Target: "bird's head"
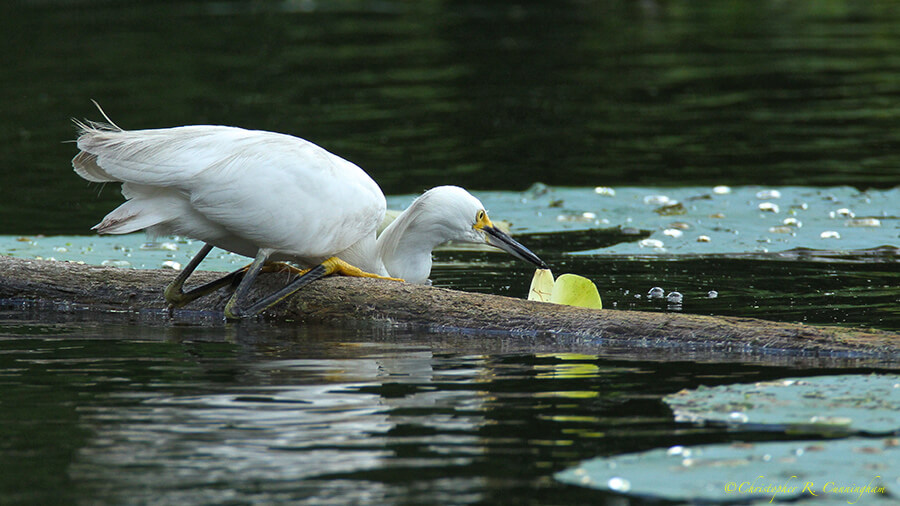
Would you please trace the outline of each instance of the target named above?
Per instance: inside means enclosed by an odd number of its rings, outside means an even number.
[[[441,229],[441,233],[448,240],[480,244],[487,244],[505,251],[520,259],[542,268],[547,268],[546,264],[536,255],[493,224],[480,201],[464,189],[456,186],[440,186],[427,191],[420,199]]]

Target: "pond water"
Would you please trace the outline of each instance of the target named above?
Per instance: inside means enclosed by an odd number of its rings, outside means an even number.
[[[900,331],[900,127],[900,35],[895,2],[804,1],[408,2],[379,1],[143,2],[21,0],[0,5],[0,21],[7,43],[0,89],[6,98],[0,140],[0,254],[145,268],[183,265],[200,245],[184,238],[96,237],[88,229],[122,200],[117,188],[87,185],[71,172],[73,118],[100,119],[91,98],[125,129],[198,123],[229,124],[291,133],[307,138],[367,169],[398,210],[428,186],[457,183],[476,192],[491,213],[561,273],[579,273],[597,283],[607,308],[742,316]],[[214,319],[174,324],[123,315],[43,314],[6,304],[0,315],[0,503],[144,504],[579,503],[644,504],[644,500],[559,483],[553,474],[590,458],[682,445],[791,439],[790,434],[675,422],[662,397],[685,388],[778,378],[878,370],[852,361],[770,357],[767,365],[721,362],[704,355],[663,360],[560,342],[372,329],[222,324]],[[438,286],[525,297],[531,268],[501,254],[453,246],[437,251],[433,280]],[[646,297],[654,286],[685,295],[677,307]],[[216,253],[205,268],[231,270],[247,259]]]

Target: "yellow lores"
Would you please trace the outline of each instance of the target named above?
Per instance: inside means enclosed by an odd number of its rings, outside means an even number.
[[[486,228],[493,228],[494,226],[484,210],[479,210],[476,216],[476,223],[472,226],[477,230],[482,230]]]
[[[549,269],[536,269],[529,292],[528,300],[532,300],[595,309],[602,309],[602,302],[596,285],[587,278],[573,274],[564,274],[554,281],[553,275]]]

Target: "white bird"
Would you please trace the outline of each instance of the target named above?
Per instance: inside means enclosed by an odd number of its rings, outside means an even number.
[[[431,269],[433,247],[449,241],[487,243],[545,269],[544,261],[493,225],[480,201],[459,186],[438,186],[421,195],[376,238],[376,229],[385,216],[386,204],[382,190],[361,168],[308,141],[290,135],[232,127],[204,125],[129,131],[119,128],[104,114],[108,123],[79,123],[78,152],[72,163],[77,174],[88,181],[121,183],[125,201],[93,228],[102,234],[123,234],[145,229],[156,235],[179,235],[201,240],[206,244],[164,292],[171,307],[178,307],[241,279],[225,308],[226,317],[233,319],[258,313],[290,295],[313,280],[334,273],[364,277],[397,278],[416,283],[426,283]],[[214,246],[255,259],[248,267],[185,293],[182,285]],[[245,297],[257,276],[262,270],[279,270],[274,261],[289,261],[308,270],[282,289],[244,308]]]

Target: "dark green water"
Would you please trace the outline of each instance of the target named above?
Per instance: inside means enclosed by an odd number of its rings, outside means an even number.
[[[117,188],[87,185],[71,172],[73,118],[101,119],[89,100],[96,99],[122,128],[146,128],[198,123],[229,124],[291,133],[311,140],[365,168],[389,195],[411,194],[439,184],[458,184],[474,190],[523,191],[536,182],[569,187],[711,187],[715,185],[892,188],[900,182],[900,13],[894,1],[621,1],[597,2],[197,2],[13,1],[0,5],[0,25],[6,42],[0,75],[0,236],[82,235],[121,200]],[[589,458],[681,444],[778,439],[786,435],[676,424],[660,397],[685,387],[832,372],[834,366],[789,356],[775,365],[709,363],[705,355],[664,361],[663,351],[638,361],[586,343],[410,333],[395,330],[228,326],[212,320],[179,325],[133,317],[71,313],[57,319],[13,305],[0,313],[0,504],[457,504],[645,504],[555,482],[552,474]],[[597,282],[607,307],[739,316],[900,330],[900,285],[897,274],[900,204],[879,206],[880,226],[867,236],[835,220],[846,240],[855,231],[860,251],[759,255],[797,247],[841,250],[840,243],[784,244],[774,235],[728,255],[568,255],[634,238],[552,233],[522,236],[561,272],[577,272]],[[496,254],[448,251],[439,253],[432,277],[437,285],[522,297],[530,277],[525,268]],[[680,309],[646,300],[647,289],[657,285],[686,295]],[[629,227],[629,221],[613,216],[602,228]]]
[[[900,73],[898,11],[894,1],[747,1],[731,2],[655,1],[481,3],[477,2],[137,2],[124,5],[114,2],[11,1],[0,6],[0,24],[7,44],[0,86],[6,98],[0,133],[0,166],[4,167],[0,196],[0,233],[82,233],[120,197],[111,188],[101,194],[71,175],[73,118],[100,119],[89,99],[96,99],[123,128],[148,128],[202,123],[229,124],[291,133],[311,140],[367,169],[388,194],[415,193],[438,184],[458,184],[471,189],[523,190],[536,181],[563,186],[723,184],[896,186],[900,161]]]
[[[614,349],[595,355],[586,348],[551,340],[480,340],[464,335],[276,327],[209,324],[139,327],[70,317],[68,321],[28,323],[7,311],[0,321],[0,455],[5,467],[0,479],[2,502],[10,504],[297,504],[584,504],[615,500],[612,496],[555,482],[550,475],[587,458],[682,444],[781,439],[783,435],[675,423],[660,397],[684,388],[810,374],[827,374],[830,369],[808,369],[788,358],[781,367],[675,361],[654,362],[617,359]]]

